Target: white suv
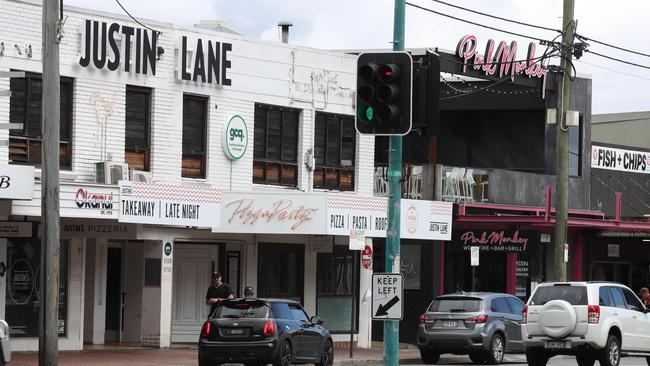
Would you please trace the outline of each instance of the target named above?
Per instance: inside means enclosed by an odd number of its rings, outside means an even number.
[[[567,283],[543,283],[536,288],[523,311],[522,325],[521,329],[528,365],[533,366],[545,366],[549,358],[556,355],[575,355],[579,366],[592,366],[597,359],[601,366],[618,366],[621,356],[636,356],[645,357],[650,366],[650,315],[637,296],[627,287],[621,284],[604,282],[569,282]]]

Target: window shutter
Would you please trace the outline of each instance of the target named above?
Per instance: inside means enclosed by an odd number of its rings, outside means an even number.
[[[183,108],[183,142],[182,153],[192,155],[200,155],[204,154],[205,150],[204,146],[205,138],[206,110],[206,101],[204,98],[190,97],[186,96],[184,99]]]
[[[262,159],[266,158],[266,139],[267,117],[267,110],[263,106],[257,105],[255,106],[254,125],[254,159]]]
[[[126,95],[126,108],[125,112],[126,116],[125,127],[125,148],[141,152],[149,149],[148,126],[148,106],[149,94],[145,91],[127,90]]]

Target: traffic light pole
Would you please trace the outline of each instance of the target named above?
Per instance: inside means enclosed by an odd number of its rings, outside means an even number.
[[[400,273],[400,234],[401,190],[402,160],[402,136],[390,136],[389,161],[388,179],[389,187],[388,218],[385,264],[385,272]],[[384,321],[384,366],[397,366],[399,358],[399,321]],[[395,0],[394,19],[393,51],[404,51],[405,18],[405,0]]]

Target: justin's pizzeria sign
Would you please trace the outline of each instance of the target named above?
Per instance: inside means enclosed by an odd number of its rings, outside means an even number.
[[[592,145],[591,166],[592,168],[601,169],[650,174],[650,152],[627,150],[617,148]]]

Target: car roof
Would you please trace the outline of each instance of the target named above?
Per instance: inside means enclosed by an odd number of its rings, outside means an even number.
[[[461,296],[468,297],[472,297],[484,299],[491,299],[495,297],[515,297],[514,295],[505,293],[483,292],[457,292],[459,293],[454,293],[442,295],[436,298],[441,299],[452,297],[457,297]]]

